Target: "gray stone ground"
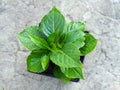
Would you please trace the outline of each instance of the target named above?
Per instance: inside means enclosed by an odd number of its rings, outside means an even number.
[[[0,0],[0,90],[120,90],[120,0]],[[66,17],[66,21],[79,20],[86,21],[87,25],[86,26],[86,30],[87,30],[98,38],[99,41],[96,49],[91,54],[87,55],[85,59],[84,70],[85,80],[81,80],[80,82],[76,83],[70,82],[72,83],[66,84],[65,84],[60,81],[56,79],[40,75],[33,74],[26,71],[26,58],[29,53],[28,50],[23,47],[16,37],[16,34],[20,32],[21,30],[27,26],[32,25],[38,24],[42,17],[44,15],[48,12],[53,5],[57,6],[63,13]]]

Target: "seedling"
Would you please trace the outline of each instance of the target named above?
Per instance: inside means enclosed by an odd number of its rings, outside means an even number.
[[[50,62],[54,63],[55,65],[53,72],[54,76],[65,82],[69,82],[72,79],[77,78],[84,79],[83,73],[82,72],[82,68],[83,66],[80,60],[80,56],[84,56],[91,52],[95,47],[97,43],[97,40],[91,34],[87,33],[85,33],[85,23],[83,22],[74,22],[66,23],[64,16],[61,13],[56,7],[53,7],[48,14],[44,16],[39,25],[33,26],[28,27],[18,34],[18,37],[22,44],[31,51],[31,54],[28,56],[27,61],[27,67],[28,71],[36,73],[41,73],[45,71],[48,67]]]

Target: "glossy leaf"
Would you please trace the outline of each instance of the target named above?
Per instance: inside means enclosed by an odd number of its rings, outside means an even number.
[[[51,53],[50,58],[52,62],[61,67],[67,67],[65,68],[74,67],[79,67],[81,65],[79,59],[80,52],[79,51],[75,46],[70,43],[66,44],[65,44],[62,49],[63,50],[57,50]]]
[[[85,45],[81,48],[80,49],[81,55],[83,56],[91,52],[91,50],[92,52],[95,47],[96,47],[97,41],[91,34],[86,34],[85,37]]]
[[[60,68],[56,66],[54,69],[53,74],[54,72],[54,76],[63,81],[67,83],[67,81],[68,83],[71,79],[67,77],[61,72]]]
[[[47,56],[47,54],[48,52],[44,50],[39,50],[41,51],[34,51],[28,56],[27,61],[27,68],[29,71],[39,73],[45,71],[47,69],[49,62],[49,56]]]
[[[57,10],[54,6],[51,11],[46,15],[44,16],[40,24],[40,27],[43,31],[46,36],[48,36],[52,33],[56,31],[59,31],[57,32],[62,33],[64,29],[65,21],[64,16],[59,12],[61,11]]]

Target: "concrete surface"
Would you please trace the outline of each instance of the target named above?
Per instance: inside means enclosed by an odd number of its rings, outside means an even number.
[[[120,0],[0,0],[0,90],[120,90]],[[81,80],[81,81],[77,83],[73,83],[65,84],[60,81],[59,80],[44,76],[40,75],[33,74],[26,71],[26,58],[29,53],[28,50],[23,47],[16,37],[16,34],[26,27],[26,26],[38,24],[42,17],[43,16],[48,12],[53,5],[57,6],[62,12],[66,17],[66,19],[68,22],[73,20],[77,20],[86,21],[87,25],[86,26],[86,30],[90,31],[90,33],[94,34],[99,40],[97,47],[91,54],[87,55],[85,59],[84,70],[85,80]]]

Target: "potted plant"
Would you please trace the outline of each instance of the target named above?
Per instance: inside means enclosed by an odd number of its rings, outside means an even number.
[[[49,76],[51,76],[56,77],[65,82],[74,81],[79,81],[79,77],[80,79],[84,79],[84,77],[82,72],[83,62],[84,56],[92,51],[95,47],[97,43],[97,41],[94,37],[94,36],[86,32],[85,31],[85,23],[83,22],[74,22],[66,23],[64,16],[61,13],[56,7],[53,7],[48,14],[44,16],[39,25],[33,26],[28,27],[18,34],[18,37],[22,44],[31,51],[31,52],[27,59],[27,67],[28,71],[35,73],[42,74]]]

